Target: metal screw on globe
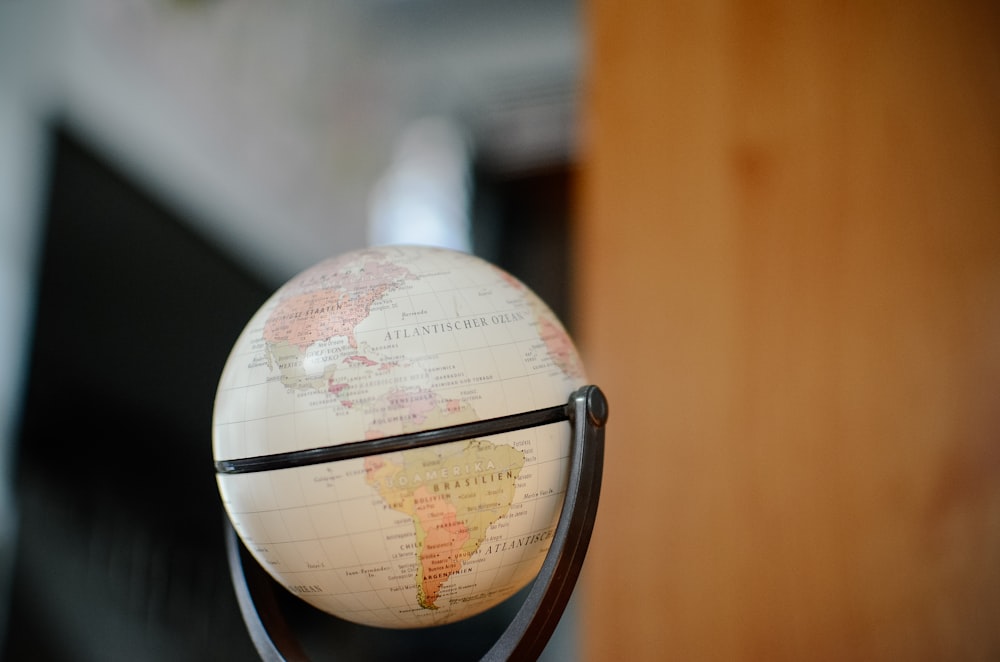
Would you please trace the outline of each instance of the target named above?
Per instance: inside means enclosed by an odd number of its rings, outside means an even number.
[[[558,407],[586,382],[579,357],[567,333],[548,307],[521,282],[488,262],[467,254],[433,247],[395,246],[354,251],[325,261],[299,274],[278,290],[251,319],[233,347],[220,379],[214,409],[213,444],[219,490],[233,527],[253,557],[279,584],[319,609],[346,620],[375,627],[408,628],[441,625],[475,615],[509,598],[535,578],[551,545],[568,483],[571,425],[564,420],[514,431],[333,461],[320,461],[330,449]]]

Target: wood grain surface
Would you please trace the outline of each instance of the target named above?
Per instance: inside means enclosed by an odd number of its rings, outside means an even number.
[[[591,379],[605,390],[611,403],[605,489],[581,593],[582,649],[590,660],[1000,660],[1000,13],[995,2],[704,2],[589,0],[584,11],[587,35],[582,167],[574,241],[575,325]]]

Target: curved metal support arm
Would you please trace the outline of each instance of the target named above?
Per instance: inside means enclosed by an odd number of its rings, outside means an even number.
[[[581,571],[595,521],[601,484],[604,452],[604,428],[608,413],[608,405],[603,393],[595,386],[586,386],[575,392],[568,405],[573,431],[570,459],[570,473],[565,497],[553,542],[527,598],[506,631],[482,659],[491,662],[505,660],[535,660],[541,653],[559,622]]]
[[[275,590],[282,590],[278,585],[256,561],[240,541],[230,521],[226,517],[226,537],[228,561],[239,607],[253,643],[263,662],[309,662],[309,658],[292,632],[279,606]]]
[[[534,660],[540,655],[560,620],[581,571],[595,521],[602,479],[604,450],[604,428],[608,414],[608,402],[598,387],[591,385],[575,390],[566,406],[565,413],[571,424],[570,472],[563,505],[550,549],[527,597],[505,632],[482,659],[491,662],[503,660]],[[241,612],[257,650],[265,662],[308,662],[308,657],[297,641],[281,611],[275,593],[278,585],[253,558],[238,539],[232,525],[227,525],[227,551],[232,578]]]

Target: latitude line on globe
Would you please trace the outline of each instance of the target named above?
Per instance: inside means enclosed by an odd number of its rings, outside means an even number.
[[[570,420],[569,405],[558,405],[552,407],[450,426],[400,435],[315,448],[225,460],[215,462],[216,472],[222,474],[242,474],[313,465],[425,447],[439,444],[516,431]]]

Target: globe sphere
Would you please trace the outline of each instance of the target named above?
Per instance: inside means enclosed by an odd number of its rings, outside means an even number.
[[[522,282],[478,257],[446,249],[416,246],[393,246],[354,251],[324,261],[292,278],[264,303],[237,339],[220,377],[213,415],[213,453],[217,462],[277,455],[417,432],[561,405],[586,381],[576,348],[551,310]],[[332,462],[243,473],[217,473],[222,501],[236,532],[257,562],[281,585],[315,607],[343,619],[371,626],[407,628],[441,625],[475,615],[507,599],[534,579],[551,543],[566,488],[569,465],[570,424],[563,422],[485,437]]]

